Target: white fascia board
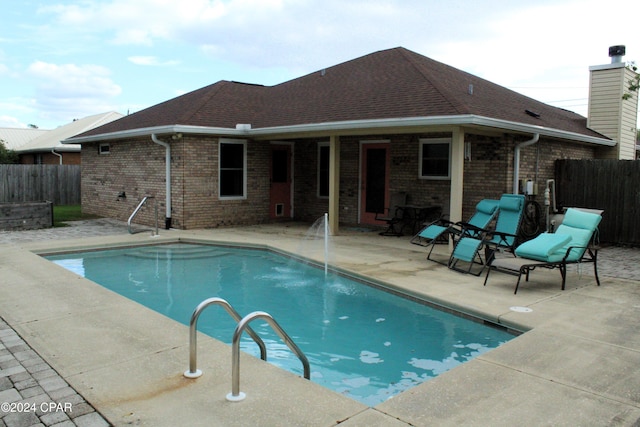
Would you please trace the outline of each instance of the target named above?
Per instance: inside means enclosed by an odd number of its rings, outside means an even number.
[[[528,133],[537,133],[543,136],[553,137],[606,146],[615,146],[618,142],[604,137],[595,137],[577,133],[539,126],[483,117],[479,116],[474,116],[478,119],[473,124],[490,127],[495,127],[502,129]]]
[[[288,133],[323,132],[338,133],[345,130],[412,127],[421,126],[441,126],[445,125],[458,126],[472,125],[484,127],[489,127],[505,131],[512,131],[564,139],[604,146],[615,146],[617,142],[606,138],[594,137],[577,133],[539,126],[473,115],[458,115],[456,116],[438,116],[346,121],[306,124],[260,128],[221,128],[175,125],[159,127],[144,128],[85,137],[78,137],[68,139],[62,142],[66,144],[111,140],[150,135],[154,133],[158,135],[181,133],[204,134],[237,137],[266,136],[274,134],[282,135]]]
[[[506,131],[513,131],[533,134],[537,133],[541,135],[607,146],[614,146],[617,142],[604,138],[594,137],[577,133],[539,126],[473,115],[460,115],[456,116],[439,116],[368,120],[363,120],[299,125],[252,129],[248,134],[259,135],[280,134],[290,132],[307,132],[330,131],[403,127],[455,125],[459,126],[472,125],[495,128]]]
[[[95,142],[147,136],[152,134],[161,135],[170,135],[178,133],[191,134],[204,134],[232,136],[247,136],[247,130],[239,130],[228,128],[220,128],[196,126],[174,125],[169,126],[149,127],[109,133],[99,134],[83,137],[74,137],[61,141],[64,144],[80,144],[90,142]]]

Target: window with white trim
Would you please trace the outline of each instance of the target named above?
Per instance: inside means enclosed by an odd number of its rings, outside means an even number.
[[[246,198],[246,141],[242,140],[229,140],[221,139],[219,143],[219,195],[220,199],[241,199]]]
[[[328,198],[329,196],[329,181],[330,159],[330,147],[329,142],[320,142],[318,145],[318,151],[317,190],[317,197]]]
[[[430,138],[419,140],[420,145],[419,156],[419,178],[424,179],[450,179],[451,175],[450,171],[451,145],[451,138]]]

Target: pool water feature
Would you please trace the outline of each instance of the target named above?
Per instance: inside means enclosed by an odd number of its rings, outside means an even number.
[[[511,334],[399,296],[331,272],[326,275],[322,269],[270,251],[252,249],[179,243],[48,256],[46,258],[76,273],[186,325],[197,305],[209,297],[225,298],[242,316],[257,310],[270,313],[307,356],[311,365],[311,380],[368,405],[373,406],[409,388],[428,380],[513,338]],[[266,343],[269,362],[300,375],[302,371],[301,363],[267,324],[256,321],[250,325]],[[213,307],[201,313],[197,329],[230,345],[236,324],[227,314]],[[259,357],[258,346],[245,333],[241,343],[242,350]]]

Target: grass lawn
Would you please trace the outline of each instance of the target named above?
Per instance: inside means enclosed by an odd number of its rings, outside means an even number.
[[[61,227],[66,226],[65,222],[70,221],[99,218],[95,215],[83,214],[80,205],[67,205],[63,206],[53,206],[53,215],[54,227]]]

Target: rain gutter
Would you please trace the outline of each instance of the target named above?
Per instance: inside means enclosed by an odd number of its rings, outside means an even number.
[[[540,136],[537,132],[532,138],[526,141],[521,142],[515,145],[514,150],[514,163],[513,186],[513,194],[519,194],[519,181],[520,149],[534,144],[538,142]]]
[[[165,147],[165,166],[166,196],[165,230],[171,229],[171,224],[172,216],[171,212],[172,208],[171,193],[171,148],[170,144],[161,140],[157,138],[155,133],[151,133],[151,138],[153,142],[162,146]]]
[[[64,144],[72,144],[92,142],[147,136],[151,134],[159,135],[180,133],[187,134],[212,135],[244,138],[275,135],[326,132],[334,133],[344,131],[364,129],[368,131],[374,129],[437,126],[470,126],[489,127],[501,131],[524,133],[557,138],[602,146],[615,146],[617,142],[608,138],[593,136],[551,128],[473,115],[458,115],[456,116],[440,116],[341,121],[258,128],[254,128],[240,125],[235,128],[205,127],[201,126],[176,125],[142,128],[88,136],[84,137],[74,137],[63,141]]]
[[[55,152],[55,148],[52,148],[51,151],[52,154],[58,157],[59,157],[59,164],[62,165],[63,163],[63,156],[60,154]]]

